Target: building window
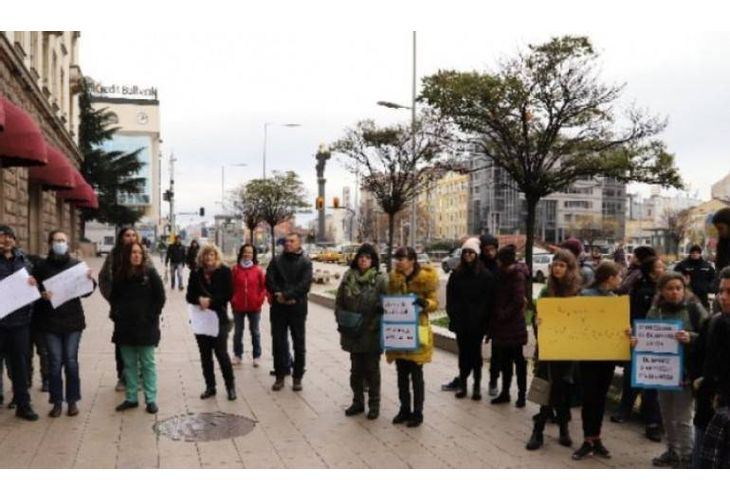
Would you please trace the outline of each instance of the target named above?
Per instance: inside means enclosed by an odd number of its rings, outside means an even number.
[[[564,208],[573,208],[592,209],[592,201],[576,200],[569,200],[564,202]]]

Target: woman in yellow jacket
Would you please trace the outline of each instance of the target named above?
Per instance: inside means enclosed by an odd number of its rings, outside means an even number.
[[[393,420],[393,424],[406,423],[408,427],[418,427],[423,421],[424,384],[423,373],[423,364],[431,361],[433,346],[433,339],[428,314],[436,310],[438,306],[437,294],[438,276],[435,270],[429,266],[420,266],[417,262],[417,256],[415,250],[409,247],[400,247],[395,254],[395,269],[390,273],[387,291],[392,295],[412,293],[416,295],[414,303],[420,307],[419,324],[421,345],[417,351],[386,351],[386,359],[388,363],[396,361],[400,405],[400,410]],[[411,411],[411,397],[409,383],[413,384],[413,411]]]

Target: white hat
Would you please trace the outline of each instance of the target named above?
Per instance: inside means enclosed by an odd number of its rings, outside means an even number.
[[[462,251],[466,249],[467,249],[474,251],[478,256],[480,253],[480,242],[478,238],[469,238],[463,243],[462,247]]]

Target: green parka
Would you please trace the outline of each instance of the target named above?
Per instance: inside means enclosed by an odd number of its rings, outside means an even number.
[[[336,311],[341,310],[363,314],[364,318],[362,327],[358,335],[340,334],[340,341],[342,349],[351,353],[381,353],[380,336],[381,315],[379,311],[381,304],[381,296],[386,293],[387,280],[383,273],[372,268],[361,274],[357,269],[349,269],[343,277],[337,292],[335,307]]]

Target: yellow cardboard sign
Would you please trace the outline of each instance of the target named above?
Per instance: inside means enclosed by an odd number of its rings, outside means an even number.
[[[630,360],[630,345],[626,330],[630,328],[630,313],[628,296],[616,297],[592,297],[546,298],[539,299],[537,303],[537,314],[540,321],[538,329],[539,360],[587,360],[626,361]]]

